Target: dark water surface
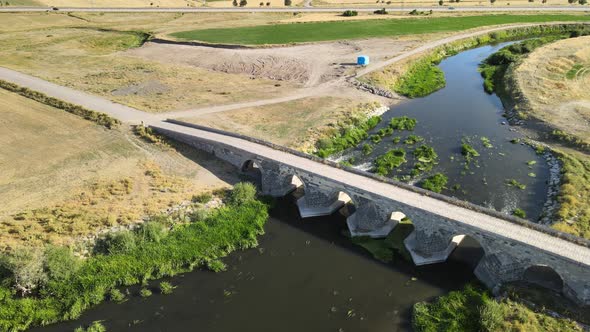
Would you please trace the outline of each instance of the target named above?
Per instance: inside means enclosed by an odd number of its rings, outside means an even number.
[[[410,309],[415,302],[431,299],[455,289],[460,289],[465,283],[474,280],[472,263],[464,263],[477,255],[467,246],[459,248],[447,263],[417,268],[411,264],[400,260],[388,265],[375,260],[340,234],[345,227],[345,218],[337,214],[330,217],[300,220],[293,201],[285,199],[274,211],[266,226],[259,248],[233,254],[225,260],[229,267],[228,271],[220,273],[197,271],[173,278],[171,282],[178,287],[169,295],[155,294],[148,298],[138,297],[136,288],[130,288],[132,295],[128,301],[122,304],[106,302],[87,312],[77,321],[49,326],[38,331],[68,331],[96,320],[103,320],[108,331],[202,331],[219,332],[242,331],[346,331],[410,331]],[[157,288],[158,283],[154,282],[150,287]]]
[[[397,131],[391,136],[385,136],[381,142],[375,145],[373,153],[363,158],[360,148],[364,143],[346,155],[355,155],[357,159],[354,165],[363,165],[368,167],[376,157],[393,148],[405,147],[408,161],[398,172],[394,171],[391,176],[407,174],[413,165],[412,150],[421,144],[411,146],[402,143],[409,133],[425,137],[425,143],[433,147],[439,156],[439,164],[426,175],[440,172],[449,177],[448,189],[442,193],[508,213],[517,208],[525,209],[528,219],[537,220],[546,198],[548,188],[546,182],[549,176],[549,170],[544,159],[529,146],[509,143],[511,139],[523,137],[506,125],[501,124],[506,120],[501,116],[504,111],[500,99],[495,95],[488,95],[483,88],[483,81],[477,69],[479,64],[491,54],[507,44],[481,47],[463,52],[442,61],[439,67],[444,71],[447,83],[446,87],[426,97],[410,100],[393,107],[383,115],[383,121],[372,133],[381,128],[386,127],[392,117],[406,116],[417,119],[418,123],[414,131]],[[482,156],[475,158],[476,164],[471,164],[468,171],[463,168],[465,159],[461,154],[461,143],[463,138],[469,139],[472,145]],[[505,185],[508,179],[514,179],[527,186],[525,190]],[[484,148],[480,137],[487,137],[494,148]],[[392,144],[392,138],[396,136],[402,136],[400,144]],[[528,161],[536,161],[535,165],[527,166]],[[453,185],[459,185],[460,189],[452,190]],[[534,173],[536,177],[531,177],[528,173]]]

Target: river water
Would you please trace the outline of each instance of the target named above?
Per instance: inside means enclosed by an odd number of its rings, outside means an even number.
[[[507,44],[485,46],[465,51],[442,61],[439,67],[444,71],[447,83],[446,87],[426,97],[413,99],[394,106],[383,115],[383,121],[370,134],[386,127],[392,117],[407,116],[418,120],[415,130],[402,132],[397,131],[391,136],[385,136],[381,142],[374,145],[374,152],[368,156],[362,156],[361,148],[368,140],[345,154],[344,159],[354,155],[357,159],[353,166],[368,167],[376,157],[393,148],[402,147],[406,149],[408,162],[392,175],[408,174],[413,165],[412,150],[421,144],[409,146],[402,143],[409,134],[419,135],[425,138],[425,143],[433,147],[439,157],[439,163],[426,175],[440,172],[449,177],[447,188],[441,193],[504,212],[510,213],[516,208],[524,209],[529,220],[537,220],[541,212],[548,190],[549,169],[544,159],[529,146],[511,143],[512,138],[522,138],[519,133],[512,131],[510,126],[502,124],[506,121],[502,116],[504,110],[500,99],[495,95],[488,95],[483,88],[483,81],[477,69],[479,64],[491,54]],[[461,154],[461,144],[463,139],[469,139],[471,145],[481,154],[465,171],[464,164],[465,159]],[[511,178],[526,186],[524,190],[506,184]],[[486,148],[481,141],[482,136],[489,139],[494,148]],[[401,142],[395,145],[391,139],[396,136],[401,136]],[[534,165],[527,165],[534,160]],[[455,185],[460,186],[453,191]]]
[[[202,331],[215,332],[248,331],[322,332],[327,331],[410,331],[411,309],[415,302],[428,300],[461,287],[475,279],[472,270],[482,254],[481,248],[466,239],[445,263],[419,267],[399,259],[387,265],[377,261],[342,235],[346,227],[344,217],[338,214],[328,217],[300,220],[292,196],[281,200],[273,210],[258,249],[235,253],[223,260],[229,265],[228,271],[220,273],[198,270],[168,280],[177,287],[171,295],[155,294],[147,298],[138,297],[138,288],[129,288],[129,300],[121,304],[106,302],[83,314],[79,320],[36,329],[40,331],[68,331],[96,320],[103,320],[108,331]],[[508,143],[510,139],[519,136],[502,123],[502,106],[498,97],[484,93],[476,65],[501,46],[486,46],[464,52],[443,61],[440,66],[446,74],[447,87],[427,97],[406,102],[393,108],[384,115],[384,123],[388,123],[391,117],[405,115],[418,119],[418,125],[413,133],[425,137],[428,144],[432,145],[440,156],[440,163],[434,168],[450,177],[449,186],[460,184],[461,190],[444,193],[509,212],[514,207],[523,208],[533,218],[539,214],[545,196],[548,171],[542,159],[526,146]],[[481,154],[478,161],[479,167],[472,166],[467,174],[462,174],[460,146],[462,137],[471,137],[472,143]],[[386,137],[376,148],[373,156],[392,148],[391,140]],[[506,178],[513,178],[527,186],[524,191],[504,185]],[[481,135],[489,138],[494,147],[487,149],[478,144]],[[529,168],[525,163],[531,159],[538,162]],[[158,283],[154,282],[149,286],[156,290]],[[527,175],[532,172],[536,174],[534,178]]]
[[[293,198],[286,198],[274,208],[265,228],[266,233],[261,239],[259,248],[233,254],[224,260],[230,268],[225,272],[195,271],[169,280],[178,287],[169,295],[155,294],[147,298],[138,297],[138,288],[129,288],[131,295],[129,300],[121,304],[106,302],[87,312],[77,321],[49,326],[38,331],[68,331],[96,320],[103,320],[108,331],[198,331],[219,332],[242,331],[294,332],[347,331],[410,331],[411,308],[415,302],[428,300],[452,290],[459,289],[466,283],[474,280],[473,265],[481,254],[480,249],[462,245],[446,263],[417,268],[401,259],[389,264],[380,263],[340,234],[346,227],[344,217],[337,214],[329,217],[300,220]],[[151,286],[157,289],[158,283],[154,282]]]

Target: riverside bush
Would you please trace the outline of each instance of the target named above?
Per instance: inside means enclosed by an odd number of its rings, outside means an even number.
[[[205,265],[209,261],[221,258],[235,250],[252,248],[258,245],[257,237],[265,232],[263,227],[268,217],[268,207],[251,196],[241,195],[245,199],[232,201],[242,203],[235,205],[230,203],[213,211],[204,221],[190,223],[178,224],[159,241],[135,241],[137,246],[110,254],[98,254],[89,258],[81,264],[80,268],[64,281],[51,280],[42,286],[36,296],[17,297],[11,279],[5,279],[0,285],[0,331],[21,331],[31,327],[77,318],[85,310],[103,301],[112,288],[131,285],[188,271],[196,267]],[[138,236],[130,231],[131,236]]]
[[[385,176],[392,170],[398,167],[407,161],[405,158],[406,153],[403,148],[399,148],[390,150],[384,154],[376,158],[374,162],[374,167],[373,171],[378,174]]]
[[[323,139],[318,141],[316,155],[320,157],[325,158],[331,155],[345,150],[345,149],[357,146],[360,142],[368,137],[368,132],[380,123],[382,119],[380,116],[373,116],[363,121],[364,120],[357,121],[347,128],[341,131],[334,137],[330,139]]]

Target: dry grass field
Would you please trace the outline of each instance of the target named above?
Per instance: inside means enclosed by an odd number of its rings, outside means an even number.
[[[590,85],[590,37],[572,38],[549,44],[533,52],[517,69],[515,74],[518,85],[530,103],[529,112],[535,117],[566,133],[574,136],[590,144],[590,93],[588,89]]]
[[[188,109],[202,106],[251,100],[288,93],[296,84],[285,82],[279,85],[274,80],[257,78],[253,79],[247,75],[233,74],[207,70],[190,66],[151,61],[127,56],[121,52],[141,44],[143,36],[128,29],[143,29],[147,31],[160,24],[166,28],[183,27],[191,23],[182,21],[183,15],[127,15],[89,15],[76,17],[59,14],[0,14],[0,20],[10,29],[0,31],[0,65],[23,72],[63,85],[106,97],[114,101],[140,109],[153,112]],[[205,22],[211,18],[207,15],[200,15],[199,19]]]
[[[0,123],[3,129],[0,133],[0,186],[0,250],[26,243],[31,244],[53,243],[60,244],[71,244],[78,238],[108,227],[131,223],[139,220],[145,215],[158,213],[162,210],[186,200],[190,200],[193,194],[227,185],[222,179],[230,179],[231,169],[207,156],[193,151],[182,154],[170,148],[160,147],[145,143],[132,135],[127,129],[108,130],[60,110],[43,105],[0,89]]]
[[[181,119],[185,121],[255,137],[278,144],[304,151],[310,151],[320,136],[328,134],[339,128],[338,123],[359,115],[364,115],[370,112],[375,108],[376,104],[371,102],[358,104],[358,99],[337,98],[333,97],[316,97],[303,99],[255,108],[248,108],[225,112],[208,114],[195,118]]]

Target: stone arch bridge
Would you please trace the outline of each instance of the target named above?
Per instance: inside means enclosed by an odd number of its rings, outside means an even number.
[[[548,271],[556,277],[552,286],[579,304],[590,305],[590,242],[484,208],[354,170],[345,170],[337,165],[259,140],[171,120],[151,125],[152,129],[164,135],[210,153],[232,164],[242,171],[255,170],[260,173],[262,193],[274,196],[285,196],[301,184],[304,188],[304,196],[297,201],[301,217],[329,215],[343,206],[348,201],[355,206],[355,212],[346,219],[352,236],[385,237],[405,215],[412,220],[415,229],[405,241],[405,246],[410,252],[415,264],[420,265],[445,261],[456,246],[467,236],[477,241],[485,253],[475,269],[475,275],[490,288],[497,290],[503,283],[533,278],[537,272]]]

